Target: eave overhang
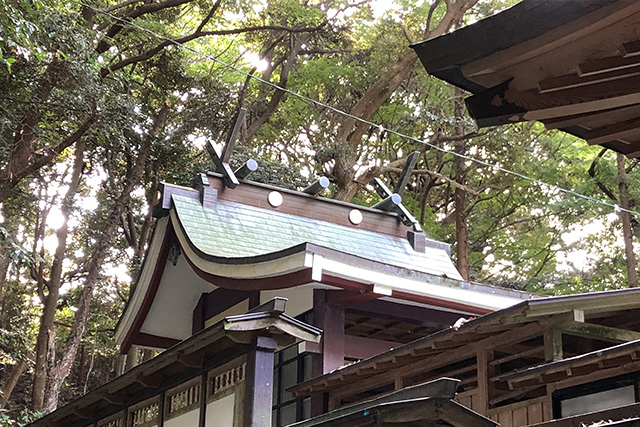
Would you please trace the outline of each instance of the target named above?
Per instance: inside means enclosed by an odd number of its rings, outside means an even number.
[[[518,389],[534,385],[554,383],[562,380],[590,375],[596,372],[626,366],[629,371],[640,370],[640,341],[633,341],[561,360],[548,363],[523,370],[502,375],[496,378],[497,381],[508,383],[510,389]]]
[[[637,31],[640,20],[640,3],[632,0],[564,1],[541,0],[524,0],[511,8],[446,35],[412,45],[428,73],[475,94],[466,100],[468,110],[480,127],[525,121],[540,120],[550,129],[560,129],[584,139],[590,144],[598,144],[631,157],[640,156],[640,36]]]
[[[69,427],[77,425],[87,425],[96,420],[102,419],[175,386],[212,368],[231,358],[242,356],[257,337],[267,337],[274,338],[280,347],[284,347],[301,340],[319,343],[322,331],[283,314],[284,306],[266,304],[245,315],[229,317],[194,335],[116,378],[63,407],[30,424],[31,427]]]
[[[292,387],[290,391],[298,397],[335,390],[352,383],[361,381],[373,375],[381,375],[386,371],[398,369],[416,363],[424,358],[435,356],[448,352],[461,350],[484,339],[498,339],[501,333],[516,329],[539,330],[541,334],[545,324],[565,320],[568,315],[577,310],[583,313],[586,317],[603,313],[635,309],[640,309],[640,289],[630,289],[555,297],[538,298],[525,301],[515,305],[466,322],[456,329],[452,328],[441,331],[398,347],[379,355],[341,368]],[[631,343],[612,352],[636,349],[635,344]]]
[[[458,380],[447,378],[444,378],[400,390],[375,399],[362,402],[335,410],[311,419],[293,424],[288,427],[360,427],[374,425],[412,426],[418,423],[427,423],[435,425],[459,427],[496,427],[497,423],[468,409],[452,400],[455,396]]]

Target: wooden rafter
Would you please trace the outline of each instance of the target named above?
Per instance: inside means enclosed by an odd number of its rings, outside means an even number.
[[[590,145],[599,144],[613,140],[621,140],[625,141],[630,135],[636,137],[633,139],[638,139],[638,131],[640,128],[640,117],[635,117],[632,119],[620,122],[616,122],[609,125],[597,128],[587,132],[585,138]]]
[[[619,79],[625,77],[640,75],[640,65],[612,71],[589,75],[580,75],[577,73],[570,74],[549,78],[538,82],[539,93],[546,93],[564,89],[568,89],[577,87],[581,87],[603,82]]]
[[[613,327],[598,325],[595,324],[572,321],[562,325],[560,328],[561,332],[570,335],[612,342],[626,342],[640,340],[640,332],[626,330]]]
[[[640,58],[635,56],[614,56],[600,59],[597,59],[584,63],[578,65],[578,73],[582,76],[586,76],[630,68],[640,64]]]

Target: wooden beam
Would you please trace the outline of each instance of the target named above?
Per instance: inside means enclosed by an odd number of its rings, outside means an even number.
[[[127,399],[127,397],[126,393],[108,393],[103,396],[104,400],[111,404],[116,405],[121,405],[125,403]]]
[[[496,86],[479,93],[466,98],[465,103],[470,114],[474,119],[479,127],[484,127],[496,125],[501,125],[521,121],[527,110],[506,99],[506,93],[512,80],[508,80]]]
[[[636,117],[640,115],[640,105],[637,104],[628,106],[593,112],[569,116],[553,119],[547,119],[543,121],[547,129],[558,129],[576,126],[580,126],[588,130],[606,125],[612,121],[625,121]]]
[[[402,171],[394,188],[393,192],[399,194],[401,197],[405,189],[411,176],[411,174],[418,160],[420,153],[419,151],[414,151],[408,156]]]
[[[142,385],[146,387],[153,388],[159,388],[162,386],[164,379],[160,376],[154,376],[138,375],[135,380],[137,382]]]
[[[355,291],[339,290],[341,291],[327,290],[327,303],[339,305],[347,305],[374,300],[380,297],[381,295],[372,292],[361,290],[363,291]]]
[[[626,342],[640,340],[640,332],[632,331],[606,326],[588,323],[576,322],[575,321],[564,324],[560,326],[561,332],[569,335],[612,342]]]
[[[249,313],[255,313],[262,312],[275,313],[280,314],[285,312],[288,299],[283,297],[276,297],[260,305],[249,310]]]
[[[229,162],[235,143],[238,134],[241,128],[244,123],[244,120],[247,110],[246,108],[241,108],[236,114],[234,118],[233,123],[228,134],[222,153],[221,158],[222,162],[227,163]]]
[[[629,56],[625,57],[619,56],[614,56],[612,57],[598,59],[584,63],[578,65],[578,71],[579,75],[584,76],[624,69],[636,66],[640,64],[640,58],[636,56]]]
[[[564,89],[566,89],[587,86],[594,84],[618,79],[631,76],[640,75],[640,65],[631,67],[607,72],[590,75],[580,75],[576,73],[549,78],[538,82],[539,93],[546,93]]]
[[[620,140],[624,141],[630,136],[634,137],[632,140],[638,137],[637,133],[640,128],[640,117],[621,122],[613,123],[609,125],[597,128],[587,132],[584,138],[590,145],[600,144],[614,140]]]
[[[624,43],[621,48],[621,54],[625,57],[635,56],[640,55],[640,41],[631,41],[633,42]]]

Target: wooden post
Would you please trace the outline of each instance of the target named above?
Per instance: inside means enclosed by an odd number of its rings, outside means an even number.
[[[200,390],[200,397],[199,420],[199,427],[205,427],[206,421],[207,393],[208,395],[207,384],[207,380],[208,376],[207,371],[201,375]]]
[[[490,382],[489,378],[493,375],[493,368],[489,367],[489,363],[493,358],[493,351],[488,351],[483,348],[479,348],[477,351],[477,367],[478,401],[477,408],[474,404],[473,410],[477,411],[481,414],[487,416],[488,410],[490,405],[489,404],[492,394],[492,390],[490,390]]]
[[[274,338],[264,337],[257,337],[253,344],[253,348],[249,351],[247,359],[247,367],[245,399],[243,422],[243,427],[271,427],[273,396],[274,353],[277,348],[277,343]]]
[[[343,306],[328,304],[325,290],[314,290],[313,313],[313,322],[315,326],[323,330],[323,335],[321,349],[321,354],[314,354],[312,357],[312,377],[316,377],[332,371],[344,364],[344,356],[345,352],[344,335],[345,313]],[[326,401],[322,395],[316,395],[311,397],[311,415],[314,416],[320,415],[326,411]]]
[[[563,360],[562,334],[561,330],[556,327],[552,327],[552,328],[544,332],[544,341],[545,361]]]

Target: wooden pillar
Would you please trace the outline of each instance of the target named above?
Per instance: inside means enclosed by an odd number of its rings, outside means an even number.
[[[199,420],[199,427],[205,427],[206,421],[206,415],[207,399],[208,395],[207,391],[207,380],[208,376],[207,371],[201,375],[200,390],[200,397]]]
[[[473,404],[473,410],[478,412],[483,415],[487,416],[488,411],[493,392],[491,389],[490,379],[493,374],[493,369],[488,363],[493,360],[494,354],[493,350],[488,351],[482,348],[477,350],[477,367],[478,401],[477,406]]]
[[[544,335],[544,342],[545,360],[547,361],[562,360],[563,358],[562,333],[560,329],[553,327],[551,329],[545,330]]]
[[[257,337],[254,342],[247,356],[247,365],[245,399],[243,422],[243,427],[271,427],[273,396],[274,353],[277,348],[277,343],[274,338],[264,337]]]
[[[337,368],[344,365],[345,346],[344,342],[345,338],[344,334],[345,314],[344,307],[327,303],[327,295],[325,290],[315,289],[313,299],[313,322],[316,327],[322,329],[323,333],[321,347],[321,353],[312,355],[312,377],[317,377],[332,371]],[[311,416],[317,416],[327,411],[327,401],[323,395],[314,395],[311,399]]]
[[[333,305],[326,302],[326,290],[314,290],[313,324],[323,330],[322,343],[322,356],[320,362],[320,366],[314,366],[313,376],[322,375],[344,365],[344,356],[345,352],[344,335],[345,313],[343,306]]]

